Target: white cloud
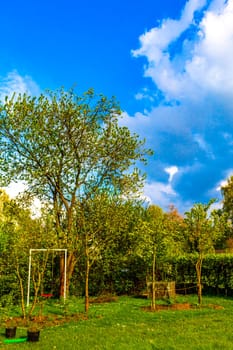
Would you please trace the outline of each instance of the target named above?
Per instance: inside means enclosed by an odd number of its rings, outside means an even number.
[[[192,202],[190,201],[186,201],[180,197],[178,193],[175,192],[170,183],[165,183],[153,181],[154,182],[149,182],[145,184],[144,191],[144,198],[142,199],[146,200],[148,204],[155,204],[160,206],[164,211],[168,211],[171,205],[173,205],[178,209],[180,213],[183,213],[188,210],[192,207]]]
[[[205,1],[191,0],[186,3],[179,20],[164,19],[155,27],[140,36],[140,48],[131,52],[135,57],[144,56],[147,61],[145,68],[145,76],[151,78],[157,91],[153,91],[138,95],[139,99],[151,96],[161,96],[159,106],[157,97],[156,104],[148,98],[152,106],[145,112],[138,112],[132,117],[125,113],[122,123],[126,124],[131,130],[146,138],[147,144],[155,150],[155,156],[148,170],[148,183],[146,187],[146,192],[158,205],[160,200],[162,207],[166,203],[175,201],[183,208],[193,202],[208,202],[210,196],[220,198],[217,188],[226,174],[233,159],[232,144],[233,126],[232,122],[233,110],[232,100],[233,96],[233,0],[212,0]],[[175,178],[171,170],[175,163],[178,169]],[[169,175],[172,185],[164,176],[164,168]]]
[[[175,40],[191,25],[195,11],[203,7],[206,1],[204,0],[191,0],[187,2],[181,17],[180,20],[167,19],[162,21],[160,27],[152,28],[151,30],[140,36],[140,41],[141,45],[140,49],[131,51],[135,57],[140,56],[147,56],[149,63],[158,63],[163,60],[166,55],[166,51],[169,44]]]
[[[142,100],[144,99],[148,100],[152,102],[154,101],[156,96],[154,96],[152,95],[150,90],[147,88],[143,88],[142,90],[135,95],[135,99],[138,100]]]
[[[146,182],[144,188],[144,198],[150,203],[155,203],[161,205],[165,210],[169,208],[169,205],[173,204],[177,201],[178,197],[177,193],[175,191],[172,186],[172,180],[174,176],[178,171],[178,167],[174,166],[170,166],[172,167],[165,167],[164,170],[169,175],[168,182],[164,183],[157,181]]]
[[[217,191],[221,191],[221,188],[227,185],[228,183],[227,179],[228,180],[232,175],[233,177],[233,169],[229,169],[227,172],[225,177],[223,178],[225,179],[220,180],[217,185],[216,190]]]
[[[233,46],[233,1],[229,0],[226,4],[222,1],[213,1],[208,10],[206,10],[200,23],[195,21],[195,13],[203,8],[207,1],[200,1],[190,0],[186,4],[180,20],[165,19],[159,27],[153,28],[140,37],[140,41],[141,47],[137,50],[132,51],[134,56],[144,56],[148,59],[148,64],[145,70],[145,75],[153,80],[158,88],[163,92],[167,99],[176,99],[181,100],[185,99],[197,100],[201,95],[211,93],[227,93],[233,96],[233,68],[232,64]],[[196,34],[195,39],[189,39],[187,38],[180,43],[181,50],[172,55],[171,50],[171,45],[178,43],[185,31],[190,30],[191,26]]]
[[[169,205],[173,204],[172,199],[175,201],[176,197],[176,193],[175,192],[170,184],[164,184],[160,182],[149,182],[151,183],[146,183],[144,187],[144,192],[145,198],[147,198],[150,203],[153,203],[158,204],[163,207],[163,208],[168,209]]]
[[[221,188],[227,185],[227,180],[224,180],[220,181],[220,182],[217,187],[216,190],[217,191],[221,191]]]
[[[211,145],[208,144],[204,139],[202,135],[198,134],[194,134],[193,137],[194,141],[196,142],[200,149],[201,150],[203,150],[206,154],[209,157],[213,159],[215,158],[215,157],[211,149]]]
[[[180,20],[175,20],[169,19],[163,20],[160,26],[152,29],[140,37],[140,41],[141,47],[137,50],[131,51],[135,57],[141,56],[145,56],[149,63],[145,71],[145,76],[151,77],[160,90],[161,90],[166,94],[168,98],[173,98],[182,97],[185,82],[183,74],[184,64],[181,64],[181,69],[177,73],[177,60],[171,60],[169,50],[169,46],[179,39],[180,35],[190,27],[194,22],[194,14],[205,5],[206,1],[204,0],[191,0],[187,2],[182,14]]]
[[[168,182],[171,183],[174,176],[178,171],[178,167],[176,166],[169,166],[171,167],[167,167],[164,169],[166,173],[167,172],[169,175],[169,177]]]
[[[3,188],[9,196],[11,198],[15,198],[21,193],[25,191],[27,187],[22,181],[18,182],[10,183],[8,186]]]
[[[232,65],[233,47],[233,1],[229,0],[227,4],[223,5],[220,9],[207,11],[200,24],[199,34],[200,38],[194,47],[192,56],[190,60],[185,63],[185,76],[190,78],[188,80],[207,90],[223,94],[224,93],[233,94],[233,69]]]
[[[15,70],[13,71],[8,73],[6,77],[0,77],[0,100],[4,100],[5,96],[7,96],[11,97],[13,93],[20,94],[27,93],[34,96],[39,94],[40,90],[38,86],[33,80],[30,76],[22,76]]]
[[[3,190],[8,194],[11,199],[15,199],[18,195],[22,194],[23,192],[27,190],[27,186],[24,182],[20,181],[18,182],[11,182],[7,187],[3,187]],[[34,218],[36,218],[40,216],[41,214],[42,203],[41,202],[38,198],[34,198],[30,207],[31,215]]]

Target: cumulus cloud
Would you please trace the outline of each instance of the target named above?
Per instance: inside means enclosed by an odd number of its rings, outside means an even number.
[[[233,22],[232,18],[233,14],[233,8],[232,1],[225,2],[221,1],[213,1],[209,9],[202,11],[206,1],[191,0],[187,2],[180,19],[176,20],[167,19],[162,22],[159,27],[153,28],[149,31],[140,37],[140,49],[132,51],[135,57],[146,56],[148,63],[145,70],[145,76],[152,78],[157,87],[162,91],[167,100],[177,100],[181,101],[185,99],[196,101],[204,93],[219,93],[223,94],[228,93],[233,94],[233,70],[232,65],[233,43]],[[226,71],[231,75],[226,77]],[[196,17],[201,18],[198,22]]]
[[[172,196],[174,201],[176,194],[172,187],[168,182],[167,184],[160,182],[155,182],[157,181],[153,182],[147,183],[145,185],[144,192],[146,197],[150,203],[160,204],[161,205],[168,208],[171,203],[172,205],[171,198]]]
[[[192,59],[186,62],[185,69],[188,80],[195,82],[197,86],[210,92],[228,96],[233,94],[233,69],[232,65],[233,45],[233,19],[233,2],[229,0],[227,4],[222,4],[222,7],[214,11],[213,10],[207,11],[200,24],[200,28],[199,32],[200,40],[194,45]]]
[[[192,203],[193,202],[184,200],[184,198],[181,198],[179,194],[175,192],[170,182],[166,183],[156,181],[146,182],[144,189],[144,195],[143,199],[149,204],[155,204],[160,206],[166,211],[168,211],[171,205],[173,205],[177,208],[179,208],[180,213],[183,213],[188,210],[192,207]]]
[[[164,19],[155,27],[141,35],[139,39],[140,45],[138,49],[131,51],[134,57],[143,56],[146,60],[144,75],[152,80],[160,98],[155,104],[152,100],[150,110],[139,112],[132,116],[125,114],[123,122],[139,134],[145,137],[150,147],[154,148],[156,154],[148,173],[148,184],[157,176],[158,182],[154,181],[153,189],[159,193],[166,193],[166,198],[174,199],[174,193],[185,203],[208,201],[210,195],[220,198],[220,194],[217,190],[218,185],[232,167],[233,153],[232,149],[233,137],[233,67],[232,63],[233,51],[233,0],[188,0],[179,19]],[[173,169],[174,163],[179,170],[169,184],[164,176],[164,169]],[[143,97],[152,95],[147,90]],[[161,204],[165,198],[160,197]]]
[[[137,50],[131,51],[135,57],[144,56],[148,59],[148,64],[145,71],[145,76],[152,78],[158,88],[165,94],[166,98],[181,98],[184,92],[184,87],[186,83],[183,72],[184,64],[182,61],[188,59],[188,50],[185,49],[188,45],[187,38],[183,45],[182,60],[180,53],[171,59],[172,52],[171,51],[172,45],[179,44],[179,40],[181,35],[190,28],[191,25],[194,26],[194,14],[204,6],[206,1],[204,0],[189,0],[186,4],[181,16],[180,20],[166,19],[162,21],[159,27],[152,28],[152,29],[141,36],[139,40],[140,40],[141,47]]]
[[[27,93],[31,95],[38,95],[40,91],[39,87],[38,86],[33,80],[30,76],[23,76],[19,74],[16,70],[10,72],[4,77],[0,77],[0,99],[4,101],[5,95],[10,97],[14,94],[13,93],[17,94],[21,93]]]

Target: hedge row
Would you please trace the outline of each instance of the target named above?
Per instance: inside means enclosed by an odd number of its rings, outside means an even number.
[[[150,271],[150,266],[146,266],[142,258],[128,257],[119,261],[111,261],[111,264],[106,262],[93,265],[90,275],[90,295],[96,295],[104,292],[108,292],[118,294],[137,294],[146,289],[146,279],[151,277]],[[233,254],[212,254],[205,257],[203,263],[202,273],[203,293],[221,294],[233,296]],[[196,275],[195,264],[197,260],[197,254],[173,257],[157,267],[156,275],[158,280],[169,281],[176,281],[176,293],[196,293]],[[0,270],[0,306],[8,302],[16,302],[20,297],[19,293],[18,282],[14,271]],[[70,295],[83,295],[85,282],[84,273],[84,265],[81,260],[75,271],[71,282],[70,291]],[[48,275],[44,281],[44,288],[53,289],[53,294],[56,295],[56,289],[58,292],[59,276],[52,281]],[[27,272],[25,272],[25,289],[27,282]]]
[[[233,254],[210,254],[205,256],[202,267],[202,276],[203,292],[212,292],[218,294],[233,295]],[[184,256],[179,256],[171,259],[166,262],[162,267],[163,273],[168,281],[176,281],[177,289],[180,290],[184,289],[187,292],[189,288],[191,293],[193,292],[192,288],[195,288],[196,282],[196,275],[195,264],[197,260],[197,255],[188,255]]]

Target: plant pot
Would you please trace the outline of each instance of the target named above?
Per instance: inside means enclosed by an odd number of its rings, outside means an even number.
[[[27,333],[27,340],[31,342],[34,342],[39,341],[40,331],[41,330],[28,330]]]
[[[6,327],[5,332],[6,339],[7,338],[14,338],[16,335],[16,331],[17,327],[15,326],[11,326],[13,327]]]

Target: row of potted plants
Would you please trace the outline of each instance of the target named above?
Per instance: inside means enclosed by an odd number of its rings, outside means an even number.
[[[29,324],[27,331],[27,340],[32,342],[39,341],[40,332],[40,328],[39,325],[33,322],[34,323]],[[7,319],[5,323],[5,335],[7,339],[12,339],[16,337],[17,327],[17,325],[14,319]]]
[[[15,317],[9,316],[14,313],[14,308],[9,302],[8,308],[2,308],[0,307],[1,314],[1,318],[0,322],[3,326],[4,327],[5,325],[5,335],[8,340],[13,339],[16,337],[17,325],[21,324],[21,323],[23,319],[23,325],[27,327],[27,338],[24,338],[30,341],[38,341],[39,339],[41,327],[41,323],[36,321],[36,315],[34,318],[29,312],[29,314],[23,313],[21,320],[19,320]],[[40,307],[39,312],[39,318],[42,318],[43,307],[48,298],[47,294],[45,299],[45,297],[41,298],[38,297],[36,300]],[[34,306],[34,308],[36,304],[35,302]]]

